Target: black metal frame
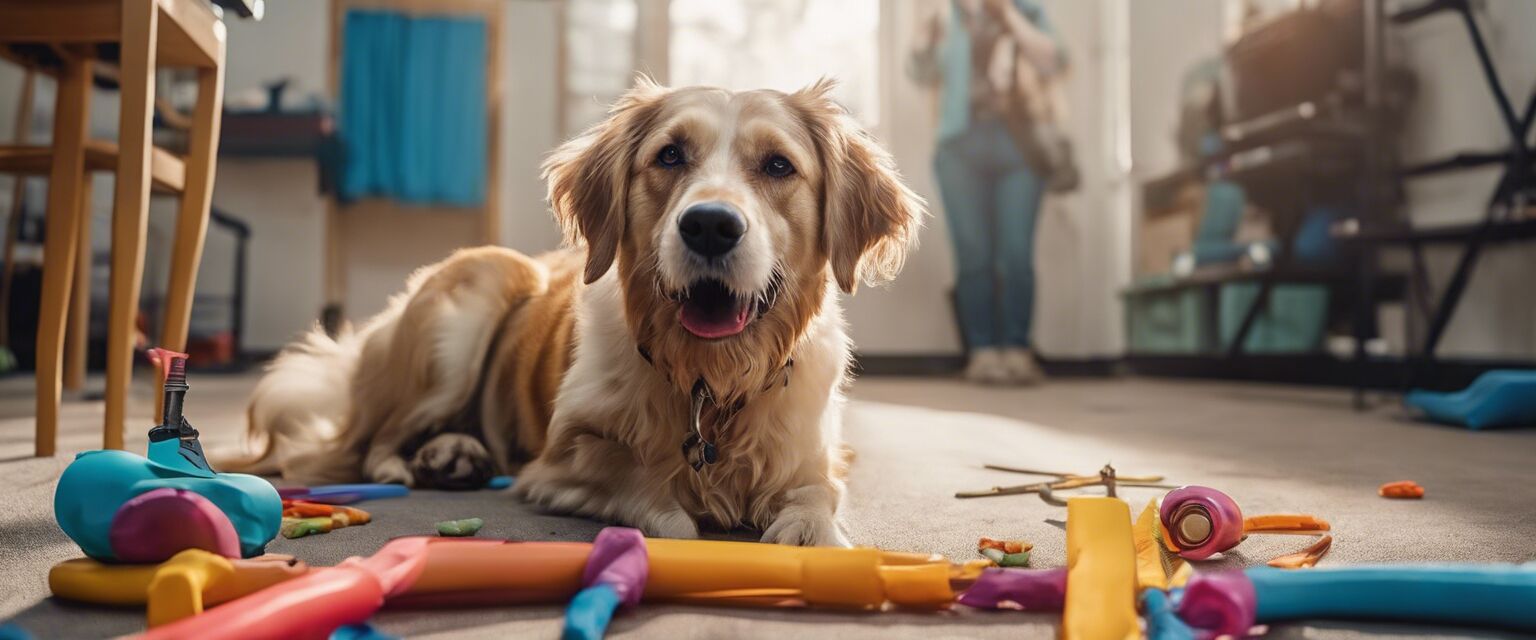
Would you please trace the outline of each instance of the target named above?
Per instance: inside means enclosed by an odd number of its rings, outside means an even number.
[[[247,249],[251,234],[250,225],[216,207],[210,207],[210,220],[217,226],[231,233],[236,241],[235,255],[234,286],[231,302],[232,311],[231,332],[235,359],[237,363],[243,360],[244,313],[246,300]]]
[[[1466,152],[1406,169],[1397,173],[1399,180],[1448,171],[1491,165],[1503,165],[1503,172],[1479,222],[1469,225],[1423,230],[1411,228],[1381,231],[1366,230],[1352,238],[1362,255],[1361,287],[1370,286],[1374,262],[1379,251],[1387,245],[1404,245],[1410,250],[1414,282],[1421,294],[1415,297],[1426,305],[1416,311],[1429,321],[1419,353],[1408,358],[1405,386],[1417,386],[1435,379],[1440,362],[1435,353],[1458,306],[1484,248],[1493,243],[1536,239],[1536,221],[1509,219],[1509,213],[1520,206],[1532,185],[1532,148],[1527,141],[1536,115],[1536,93],[1528,98],[1523,114],[1517,114],[1497,71],[1470,3],[1466,0],[1434,0],[1391,16],[1392,23],[1405,24],[1453,10],[1460,16],[1479,61],[1479,65],[1509,137],[1509,148],[1491,153]],[[1444,291],[1432,306],[1423,248],[1426,244],[1462,243],[1462,250]],[[1362,348],[1366,321],[1357,317],[1357,364],[1356,403],[1361,406],[1369,364]]]

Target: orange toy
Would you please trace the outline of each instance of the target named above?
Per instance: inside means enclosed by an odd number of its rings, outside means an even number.
[[[955,599],[950,582],[974,579],[981,567],[970,565],[952,565],[941,556],[886,552],[874,549],[805,548],[744,542],[646,539],[650,573],[644,589],[644,600],[720,604],[772,606],[823,606],[877,609],[887,603],[907,608],[934,609],[948,606]],[[592,544],[551,542],[524,543],[489,540],[456,540],[451,543],[429,545],[425,569],[408,591],[390,601],[390,606],[553,603],[568,601],[581,587],[582,571],[592,550]]]
[[[1382,485],[1377,492],[1380,496],[1391,499],[1422,499],[1425,494],[1425,488],[1410,480],[1391,482]]]

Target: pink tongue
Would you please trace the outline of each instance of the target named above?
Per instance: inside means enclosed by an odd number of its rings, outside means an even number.
[[[751,305],[736,303],[726,310],[706,310],[692,304],[683,304],[679,313],[679,321],[688,331],[700,338],[713,339],[733,336],[743,331],[748,323]]]

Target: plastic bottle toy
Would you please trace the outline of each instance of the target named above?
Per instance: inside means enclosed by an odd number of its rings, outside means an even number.
[[[185,549],[198,548],[230,558],[257,557],[278,533],[282,511],[281,498],[269,482],[253,475],[216,473],[206,461],[196,431],[181,413],[186,392],[185,354],[154,349],[165,376],[163,422],[149,431],[148,458],[116,449],[81,452],[62,474],[55,494],[54,513],[60,528],[91,558],[107,562],[160,563]]]
[[[1162,501],[1160,511],[1161,522],[1166,532],[1164,539],[1170,550],[1189,560],[1202,560],[1233,548],[1251,533],[1322,533],[1331,529],[1327,522],[1310,515],[1294,514],[1275,514],[1245,518],[1237,504],[1230,496],[1214,488],[1190,485],[1178,488],[1168,493]]]

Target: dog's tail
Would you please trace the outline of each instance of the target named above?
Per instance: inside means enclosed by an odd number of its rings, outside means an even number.
[[[317,326],[299,340],[286,347],[269,366],[252,393],[247,410],[248,424],[243,453],[215,457],[220,470],[269,475],[283,472],[286,461],[296,454],[329,449],[339,435],[350,410],[351,387],[365,336],[346,328],[334,339]]]

